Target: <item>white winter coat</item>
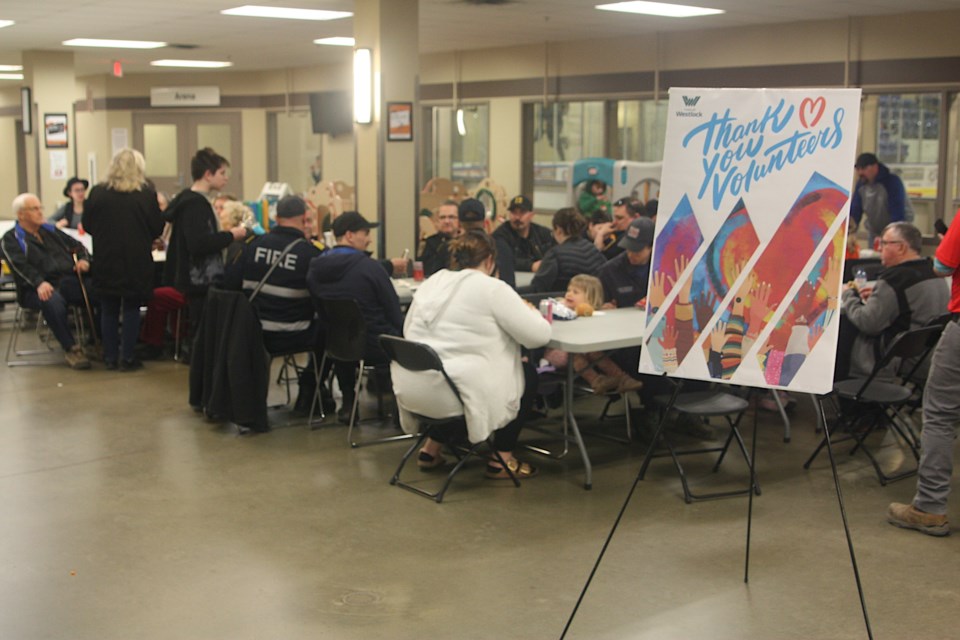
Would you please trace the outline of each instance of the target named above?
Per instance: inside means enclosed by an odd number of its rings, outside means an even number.
[[[437,352],[448,374],[460,392],[463,402],[462,408],[440,374],[435,372],[409,372],[393,362],[391,369],[394,390],[400,409],[401,424],[408,433],[419,432],[419,425],[411,412],[436,418],[465,415],[469,438],[474,443],[484,440],[494,431],[506,425],[517,416],[524,387],[520,356],[520,344],[531,349],[545,345],[551,337],[551,326],[508,285],[475,269],[460,271],[441,270],[425,281],[416,293],[404,323],[404,338],[428,344]]]

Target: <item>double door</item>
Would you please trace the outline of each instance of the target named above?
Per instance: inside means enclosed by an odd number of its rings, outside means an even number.
[[[243,180],[241,118],[240,113],[170,113],[134,112],[133,117],[133,146],[144,154],[147,166],[147,176],[155,183],[157,190],[172,196],[193,184],[189,163],[197,150],[206,147],[211,148],[230,162],[229,175],[231,180],[225,190],[241,198]]]

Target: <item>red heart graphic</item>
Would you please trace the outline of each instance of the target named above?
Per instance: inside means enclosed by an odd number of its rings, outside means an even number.
[[[806,98],[801,101],[799,113],[799,117],[801,122],[805,128],[812,128],[818,123],[824,112],[826,104],[825,98],[821,96],[815,99]],[[807,120],[808,112],[811,118],[809,124]]]

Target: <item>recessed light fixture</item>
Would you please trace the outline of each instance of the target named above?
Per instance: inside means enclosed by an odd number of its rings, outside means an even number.
[[[11,20],[0,20],[0,28],[11,26],[15,24],[15,22]]]
[[[150,49],[161,48],[167,46],[166,42],[127,40],[95,39],[81,38],[77,38],[61,42],[63,45],[70,46],[112,48],[143,49]]]
[[[313,40],[314,44],[320,45],[352,47],[355,46],[355,39],[352,37],[328,37]]]
[[[722,14],[724,10],[715,9],[684,5],[636,0],[608,4],[596,5],[595,8],[601,10],[612,11],[678,18]]]
[[[0,73],[0,80],[23,80],[24,77],[23,74],[15,73]]]
[[[11,72],[22,71],[22,65],[12,65],[0,64],[0,72]]]
[[[220,11],[225,15],[270,18],[324,21],[352,17],[352,12],[293,8],[250,5],[246,5]]]
[[[155,60],[150,62],[150,66],[167,67],[200,68],[223,68],[233,66],[233,62],[223,61],[185,60],[167,59],[162,60]]]

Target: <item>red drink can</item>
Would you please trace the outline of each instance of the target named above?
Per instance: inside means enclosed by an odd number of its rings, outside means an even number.
[[[416,281],[422,281],[424,278],[424,267],[422,261],[415,261],[413,264],[412,278]]]

